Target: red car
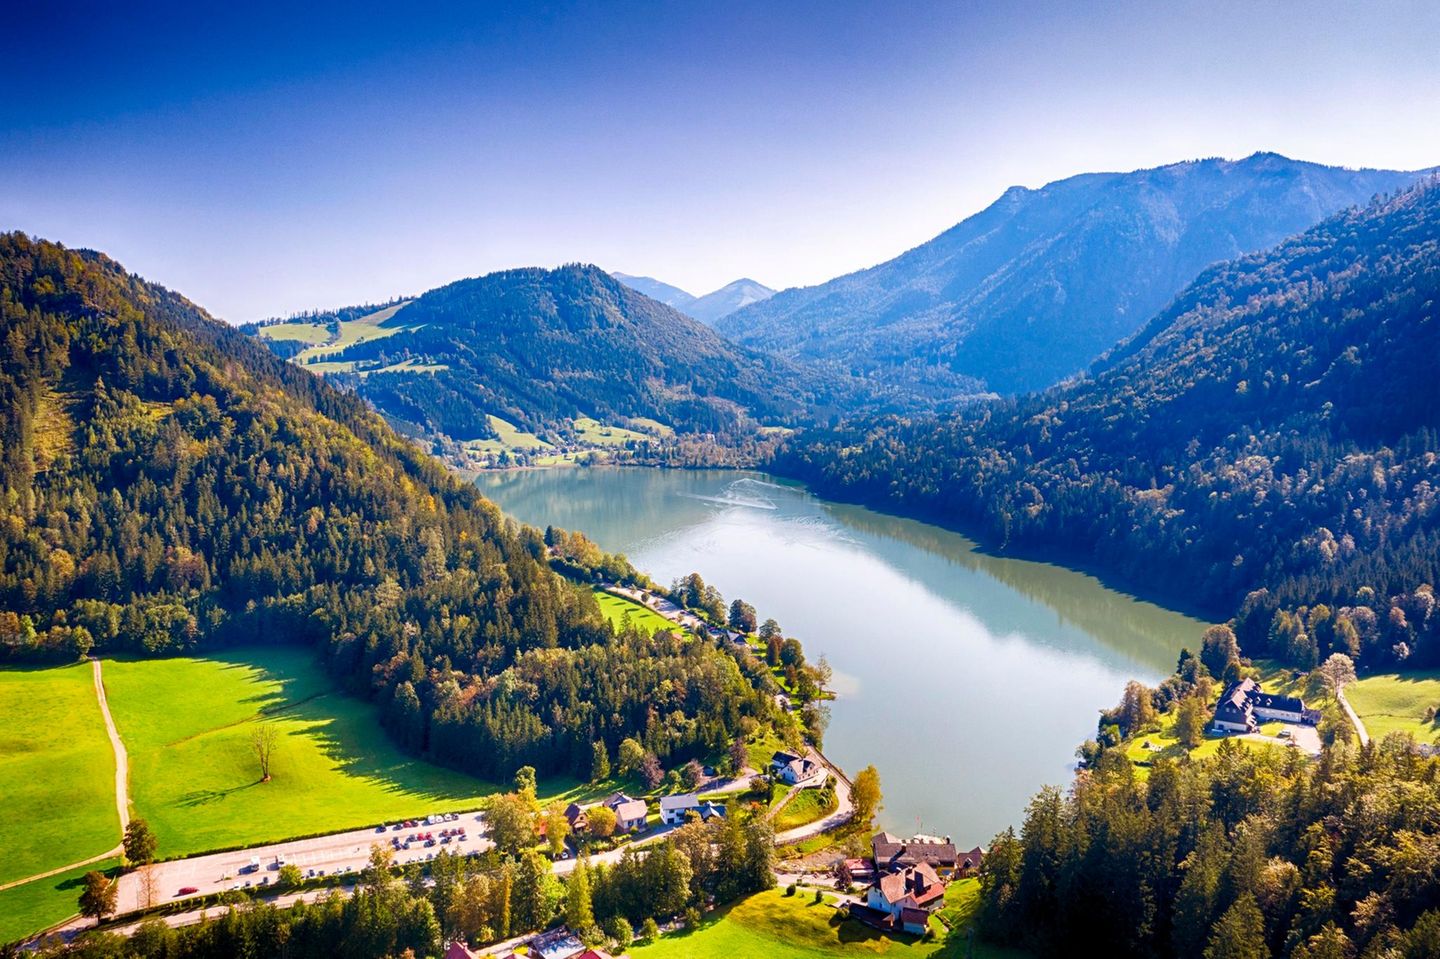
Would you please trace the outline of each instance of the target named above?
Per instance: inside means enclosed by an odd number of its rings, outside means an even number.
[[[198,887],[189,886],[179,888],[178,893],[179,896],[186,896],[195,894],[199,892]]]

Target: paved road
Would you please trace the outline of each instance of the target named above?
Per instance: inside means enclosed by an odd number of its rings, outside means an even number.
[[[837,806],[834,812],[814,822],[791,829],[775,835],[776,845],[785,845],[800,842],[836,828],[850,820],[854,814],[854,805],[851,793],[851,784],[843,772],[818,751],[811,749],[807,752],[811,759],[823,765],[834,776]]]
[[[1361,745],[1368,745],[1370,739],[1367,729],[1344,695],[1343,687],[1336,690],[1337,699],[1340,705],[1354,727]]]
[[[128,755],[111,716],[103,683],[102,668],[99,659],[91,657],[93,681],[97,699],[112,747],[115,761],[115,790],[122,842],[103,852],[83,860],[54,868],[44,872],[0,884],[0,891],[31,882],[37,881],[121,855],[123,851],[123,836],[130,820],[128,790]]]
[[[306,871],[323,862],[329,875],[335,875],[335,869],[349,867],[357,873],[368,861],[371,845],[383,837],[375,830],[354,830],[347,833],[157,864],[168,885],[157,882],[155,905],[178,900],[176,883],[198,886],[200,895],[238,887],[245,890],[244,881],[250,879],[252,893],[265,891],[265,886],[256,887],[257,879],[268,877],[273,884],[276,871],[266,868],[280,853]],[[417,846],[397,854],[396,863],[404,864],[444,848],[454,851],[481,851],[491,848],[489,840],[477,840],[479,814],[467,813],[446,829],[464,824],[472,835],[470,842],[425,848]],[[353,894],[354,884],[280,895],[264,900],[283,908],[301,902],[315,902],[335,892],[345,895]],[[589,857],[590,864],[618,862],[626,849],[656,843],[676,827],[662,826],[631,844]],[[139,872],[122,876],[117,913],[138,909],[142,885]],[[172,928],[199,923],[204,917],[223,914],[227,907],[214,906],[161,917]],[[69,938],[96,925],[90,919],[75,919],[51,932]],[[236,877],[235,871],[256,856],[261,858],[261,872]],[[551,870],[560,875],[568,874],[577,866],[574,857],[553,863]],[[428,826],[415,829],[387,830],[384,837],[407,836],[416,831],[438,832],[439,826]],[[107,931],[130,935],[140,922],[108,927]]]

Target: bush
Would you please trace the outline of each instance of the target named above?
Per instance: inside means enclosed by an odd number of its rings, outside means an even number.
[[[818,887],[815,891],[813,902],[817,904],[823,903],[823,893]]]
[[[642,924],[640,938],[647,943],[653,943],[658,940],[660,933],[658,924],[653,917],[647,917]]]
[[[699,909],[693,906],[689,906],[685,911],[684,916],[685,927],[689,930],[693,931],[699,928],[701,920],[701,915]]]
[[[606,923],[606,931],[613,942],[616,953],[623,953],[631,946],[634,938],[632,926],[624,917],[618,916]]]
[[[793,882],[787,886],[786,891],[786,896],[792,896],[796,895],[797,889],[797,884]]]

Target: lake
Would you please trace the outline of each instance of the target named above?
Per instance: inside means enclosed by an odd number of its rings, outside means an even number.
[[[1204,623],[1105,587],[1089,575],[1049,564],[986,555],[967,537],[927,524],[823,500],[794,485],[754,472],[597,468],[518,471],[480,475],[476,484],[507,513],[529,524],[583,530],[607,551],[620,551],[662,585],[695,570],[730,599],[741,597],[804,642],[808,658],[828,657],[837,693],[824,751],[850,773],[872,762],[880,772],[885,801],[879,823],[892,832],[950,835],[964,848],[986,843],[1007,825],[1019,825],[1027,799],[1042,785],[1069,782],[1079,742],[1094,735],[1097,710],[1116,704],[1126,681],[1134,677],[1153,684],[1171,672],[1180,647],[1198,648]]]

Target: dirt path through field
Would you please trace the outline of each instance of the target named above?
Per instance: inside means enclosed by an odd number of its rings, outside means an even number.
[[[0,891],[47,878],[120,855],[123,851],[123,835],[130,822],[128,788],[128,755],[111,715],[103,682],[102,667],[98,658],[92,658],[91,663],[96,696],[113,750],[116,765],[115,776],[115,790],[122,842],[110,849],[84,860],[64,865],[41,873],[0,884]]]

